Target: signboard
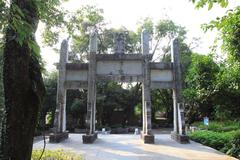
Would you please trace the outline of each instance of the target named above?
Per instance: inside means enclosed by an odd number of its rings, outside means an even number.
[[[208,117],[204,117],[204,125],[207,126],[209,125],[209,118]]]

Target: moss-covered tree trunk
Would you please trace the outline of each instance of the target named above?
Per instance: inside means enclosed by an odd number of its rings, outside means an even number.
[[[5,121],[5,128],[3,131],[3,137],[1,147],[3,157],[1,159],[22,160],[31,160],[31,154],[35,128],[37,121],[38,111],[45,91],[42,79],[39,62],[34,56],[32,49],[28,45],[29,40],[35,41],[34,36],[38,23],[37,7],[34,2],[34,0],[12,0],[11,3],[9,24],[5,34],[6,40],[4,50],[4,67],[3,71],[4,79],[5,103],[6,110]],[[21,36],[17,30],[13,28],[13,18],[16,13],[16,7],[19,8],[24,15],[22,20],[26,21],[31,27],[33,29],[28,31],[31,32],[31,36],[23,41],[23,45],[16,39]]]

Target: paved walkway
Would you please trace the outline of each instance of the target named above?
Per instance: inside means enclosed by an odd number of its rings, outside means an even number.
[[[192,142],[189,144],[180,144],[176,142],[171,139],[169,134],[161,134],[155,135],[156,144],[144,144],[140,139],[139,135],[98,135],[98,138],[94,144],[82,144],[82,134],[70,134],[70,138],[59,144],[53,144],[47,143],[47,149],[57,149],[62,148],[68,150],[72,150],[83,155],[86,160],[236,160],[233,158],[225,155],[213,149],[194,142]],[[34,144],[34,149],[40,149],[43,145],[43,141],[39,141]]]

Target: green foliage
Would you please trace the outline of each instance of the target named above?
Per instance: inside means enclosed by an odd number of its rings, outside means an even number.
[[[52,73],[45,75],[44,79],[44,83],[46,90],[46,94],[44,102],[39,112],[40,112],[39,116],[38,129],[42,129],[46,123],[46,116],[48,113],[51,117],[48,118],[51,120],[49,124],[50,124],[51,127],[53,124],[55,112],[56,107],[56,103],[57,87],[57,72],[52,72]]]
[[[228,0],[191,0],[194,4],[195,2],[196,8],[203,8],[204,6],[208,6],[208,10],[212,9],[212,8],[215,2],[216,3],[218,4],[222,7],[227,7],[228,5]]]
[[[174,37],[178,37],[180,39],[184,40],[187,32],[186,33],[185,27],[183,27],[179,25],[178,25],[171,20],[161,20],[157,23],[156,27],[156,31],[157,37],[161,37],[164,38],[168,37],[169,39],[173,39]]]
[[[220,132],[227,132],[236,130],[240,130],[240,121],[238,120],[234,121],[211,121],[209,122],[209,126],[207,128],[209,131]],[[206,129],[206,127],[203,123],[204,122],[194,122],[192,125],[197,127],[201,129]]]
[[[208,130],[205,130],[206,128],[203,124],[203,122],[199,122],[192,124],[202,130],[200,130],[189,134],[190,138],[195,141],[203,144],[209,146],[229,155],[233,156],[237,158],[240,158],[240,131],[240,121],[235,120],[237,121],[226,121],[220,122],[214,121],[210,121],[209,126],[207,127]]]
[[[143,104],[139,103],[135,106],[134,110],[134,114],[137,116],[141,117],[142,113],[142,105]]]
[[[215,104],[216,102],[215,111],[215,118],[216,118],[220,120],[227,119],[231,119],[238,118],[240,115],[240,107],[239,105],[240,101],[239,97],[240,93],[239,87],[240,89],[240,63],[235,61],[227,61],[223,63],[225,64],[221,64],[220,68],[220,72],[218,74],[216,84],[216,95]]]
[[[0,3],[0,23],[1,21],[0,26],[0,33],[2,33],[4,28],[5,28],[5,27],[7,23],[7,18],[6,14],[7,16],[9,9],[8,11],[7,2],[6,0],[1,0]]]
[[[231,144],[231,148],[227,151],[227,154],[235,157],[240,159],[240,131],[238,131],[235,135],[230,143]]]
[[[154,33],[154,24],[151,18],[147,17],[138,22],[138,27],[139,25],[137,32],[139,35],[140,35],[143,29],[147,30],[149,34],[153,35]]]
[[[239,98],[240,92],[239,87],[240,89],[240,45],[240,41],[239,37],[240,33],[240,7],[238,6],[234,8],[227,11],[223,17],[218,17],[214,20],[212,20],[209,24],[205,24],[201,27],[206,31],[210,30],[214,30],[220,31],[213,45],[212,50],[213,54],[219,55],[217,48],[221,47],[223,53],[226,53],[227,57],[223,61],[219,63],[220,69],[219,74],[218,72],[217,78],[213,85],[214,85],[215,91],[214,89],[215,95],[211,98],[214,102],[215,118],[222,120],[225,119],[232,119],[240,117],[240,110],[239,106],[240,102]],[[215,0],[217,1],[209,0],[191,0],[195,4],[197,8],[201,8],[207,5],[210,10],[214,4],[218,4],[222,7],[226,7],[228,4],[228,0]]]
[[[37,10],[37,15],[31,15],[32,18],[29,18],[29,14],[27,10],[13,3],[6,0],[2,0],[1,2],[0,0],[0,33],[4,33],[4,29],[8,28],[14,30],[16,34],[12,38],[12,40],[14,40],[18,42],[21,46],[27,44],[31,51],[34,57],[35,55],[38,59],[42,59],[40,57],[40,49],[36,42],[35,42],[33,34],[35,33],[38,24],[38,20],[40,20],[45,23],[49,30],[57,26],[59,26],[63,25],[64,21],[64,15],[65,11],[64,10],[59,8],[60,4],[67,0],[32,0],[27,3],[32,6],[32,9]],[[35,22],[30,22],[33,21]]]
[[[198,131],[194,132],[189,135],[191,139],[195,141],[211,147],[216,149],[219,150],[223,149],[227,143],[228,144],[233,138],[233,137],[236,133],[236,131],[226,132],[221,133],[210,131]]]
[[[195,141],[214,148],[221,151],[221,152],[226,153],[237,158],[240,158],[239,153],[240,155],[240,123],[239,119],[234,121],[221,121],[223,122],[215,121],[210,121],[209,126],[206,128],[207,127],[203,125],[203,122],[196,122],[191,125],[195,126],[202,130],[201,131],[197,131],[189,134],[190,138]]]
[[[45,44],[51,46],[53,46],[59,42],[59,35],[62,33],[68,34],[69,37],[72,38],[72,47],[71,45],[72,50],[71,54],[81,54],[77,56],[85,56],[86,52],[88,51],[88,47],[89,35],[90,31],[94,29],[94,30],[101,31],[102,27],[103,25],[104,27],[104,18],[102,14],[103,12],[102,10],[95,7],[96,6],[92,6],[86,5],[88,6],[83,6],[73,13],[67,12],[63,15],[62,13],[59,13],[59,19],[56,19],[51,23],[46,25],[46,29],[43,33],[43,39]]]
[[[0,129],[1,127],[1,122],[4,111],[4,94],[3,90],[4,92],[3,87],[3,54],[2,50],[3,51],[1,47],[0,48]]]
[[[216,20],[212,20],[209,24],[204,24],[203,27],[204,31],[216,29],[220,32],[219,37],[216,39],[215,44],[213,49],[216,49],[216,46],[218,46],[218,41],[222,42],[221,45],[222,50],[225,52],[230,56],[227,58],[233,59],[236,61],[240,61],[240,42],[239,38],[240,32],[240,8],[239,6],[235,8],[228,10],[224,16],[222,17],[217,17]],[[192,0],[193,3],[195,3],[197,8],[201,8],[205,6],[206,4],[210,10],[212,8],[214,3],[218,4],[222,7],[227,7],[228,5],[228,0],[219,0],[215,1],[211,0]]]
[[[43,155],[42,160],[50,160],[48,159],[57,160],[83,160],[83,157],[82,156],[70,151],[65,151],[61,149],[62,150],[46,150]],[[32,155],[32,156],[31,160],[37,160],[39,159],[42,152],[42,150],[33,150]]]
[[[225,53],[226,52],[228,54],[230,59],[233,59],[237,61],[240,61],[240,38],[239,40],[240,32],[240,7],[235,7],[237,8],[228,11],[225,16],[224,16],[220,18],[219,17],[215,20],[213,20],[208,24],[203,25],[203,28],[205,31],[210,30],[217,29],[220,33],[218,39],[216,40],[216,44],[219,41],[223,42],[221,47]]]
[[[213,109],[214,103],[214,98],[216,90],[215,81],[216,81],[219,70],[219,69],[218,65],[214,62],[210,54],[210,56],[194,54],[192,56],[192,62],[187,71],[185,81],[186,85],[184,90],[183,91],[184,98],[188,105],[187,106],[188,111],[187,112],[187,117],[189,118],[189,122],[195,121],[194,117],[195,118],[198,118],[206,116],[211,116],[213,112],[214,108]]]

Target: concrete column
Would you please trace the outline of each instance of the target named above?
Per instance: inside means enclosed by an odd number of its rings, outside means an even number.
[[[58,68],[59,72],[58,80],[57,95],[57,104],[56,108],[54,125],[57,130],[57,132],[62,132],[66,131],[66,90],[64,86],[65,79],[66,75],[66,64],[68,60],[68,41],[64,39],[61,45],[60,56],[60,60]]]
[[[179,133],[179,124],[178,119],[179,121],[178,114],[179,116],[178,111],[178,104],[182,102],[181,90],[182,90],[181,72],[180,58],[179,47],[179,43],[177,38],[176,38],[172,40],[171,51],[171,60],[173,64],[173,78],[174,82],[173,93],[173,98],[174,116],[174,131],[175,133]]]
[[[88,79],[88,87],[87,112],[87,121],[89,126],[88,130],[89,129],[87,134],[94,134],[95,132],[95,127],[96,103],[96,62],[97,44],[97,34],[94,32],[93,32],[90,37],[90,51],[88,56],[89,60]]]
[[[151,98],[150,93],[151,95],[150,84],[150,76],[149,57],[149,35],[147,31],[145,29],[142,33],[141,39],[142,47],[142,53],[144,57],[143,60],[143,75],[142,92],[142,96],[143,114],[143,133],[146,134],[151,134]]]

